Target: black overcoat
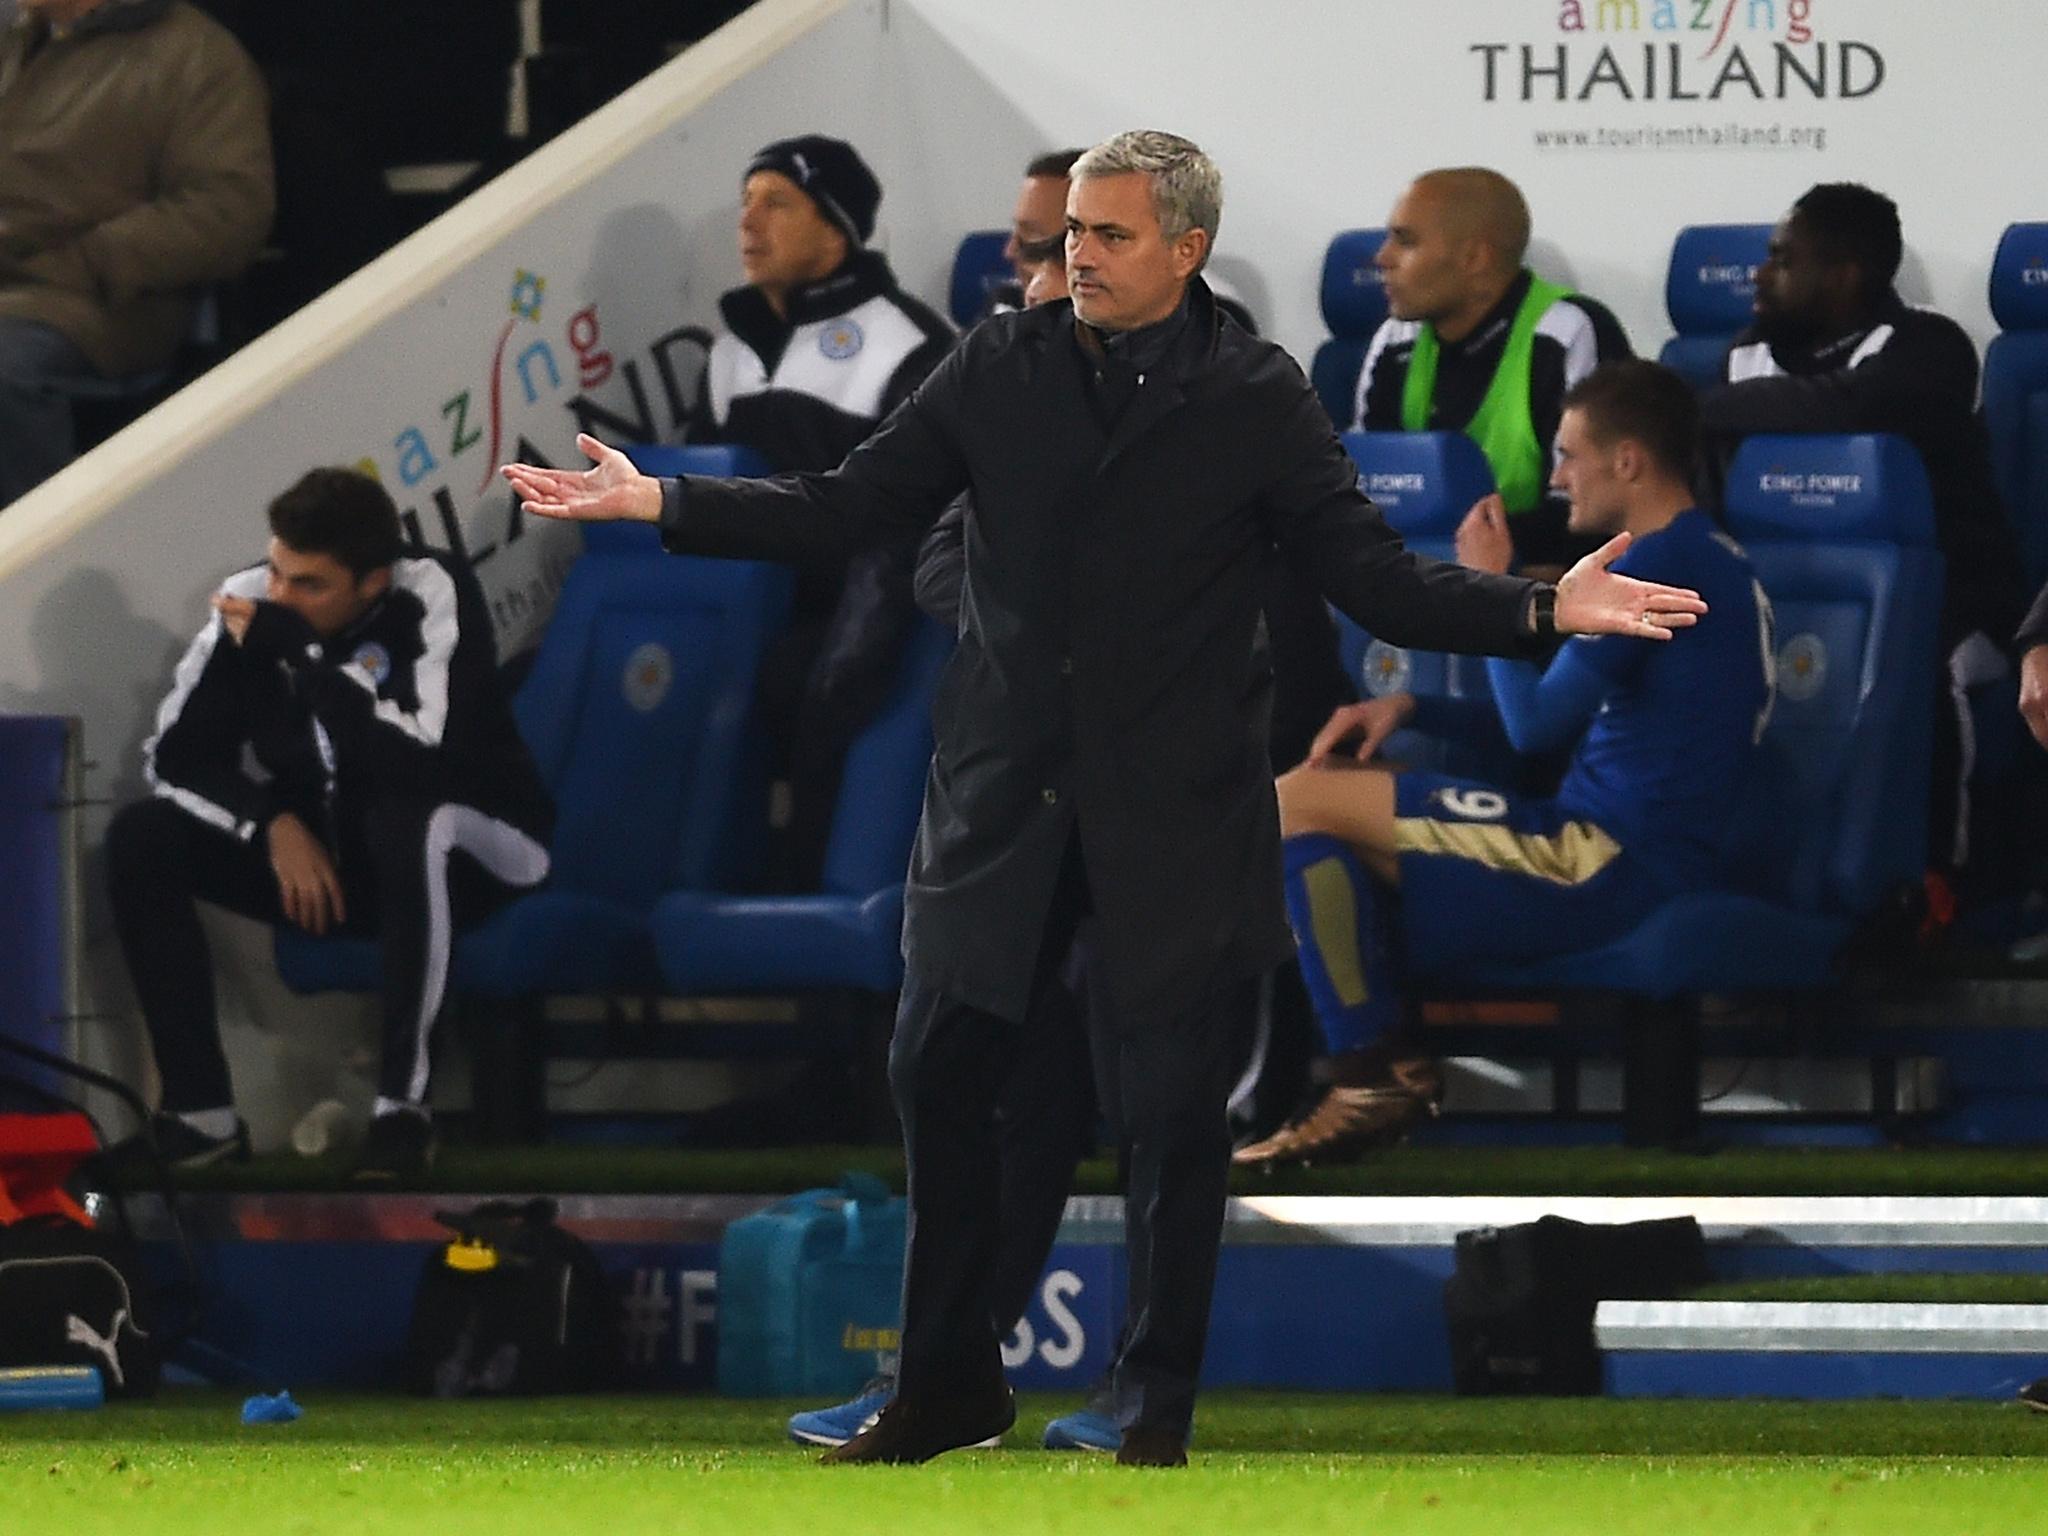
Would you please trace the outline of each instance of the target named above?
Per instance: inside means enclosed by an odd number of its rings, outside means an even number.
[[[1262,970],[1292,951],[1282,900],[1277,806],[1268,758],[1263,648],[1254,649],[1262,555],[1275,544],[1374,635],[1399,645],[1490,654],[1518,654],[1530,585],[1410,554],[1364,494],[1324,412],[1292,358],[1223,317],[1197,278],[1187,322],[1108,430],[1090,400],[1087,372],[1096,366],[1066,302],[990,319],[971,331],[917,392],[834,472],[759,480],[686,479],[664,484],[663,540],[673,552],[779,560],[921,534],[962,490],[972,490],[959,643],[938,688],[935,749],[907,890],[905,960],[921,981],[956,999],[1021,1022],[1062,858],[1077,828],[1097,918],[1095,957],[1123,1027],[1167,1019],[1216,986]]]

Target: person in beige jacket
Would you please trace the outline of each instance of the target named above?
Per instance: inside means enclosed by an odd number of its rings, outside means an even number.
[[[268,233],[275,204],[266,89],[254,62],[225,28],[183,0],[19,0],[20,16],[0,37],[0,507],[66,464],[73,452],[70,398],[79,385],[132,379],[164,367],[188,328],[199,291],[246,268]]]

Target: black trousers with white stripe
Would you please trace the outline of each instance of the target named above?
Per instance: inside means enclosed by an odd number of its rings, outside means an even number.
[[[344,838],[337,862],[349,920],[340,932],[379,940],[383,964],[383,1032],[379,1095],[418,1104],[425,1100],[432,1029],[445,998],[453,936],[546,875],[547,851],[522,830],[465,805],[393,799],[374,804]],[[107,839],[107,871],[116,930],[153,1046],[167,1111],[194,1111],[231,1105],[232,1089],[218,1029],[212,963],[195,906],[199,900],[277,926],[286,921],[262,832],[246,844],[202,822],[164,798],[126,806],[113,820]]]

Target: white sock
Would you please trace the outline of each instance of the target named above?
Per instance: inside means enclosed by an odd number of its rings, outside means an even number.
[[[379,1095],[375,1100],[373,1108],[373,1117],[380,1118],[390,1114],[405,1113],[415,1115],[422,1119],[430,1119],[430,1111],[426,1105],[403,1100],[394,1099]]]
[[[237,1131],[238,1119],[232,1105],[199,1111],[176,1112],[175,1118],[200,1134],[217,1141],[231,1138]]]

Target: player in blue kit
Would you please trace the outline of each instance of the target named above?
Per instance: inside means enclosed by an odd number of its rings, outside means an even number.
[[[1337,710],[1304,763],[1279,779],[1288,911],[1330,1056],[1331,1084],[1310,1114],[1234,1154],[1238,1164],[1273,1165],[1354,1154],[1395,1140],[1436,1107],[1442,1075],[1407,1036],[1401,972],[1445,973],[1464,960],[1521,960],[1586,949],[1622,936],[1659,900],[1724,878],[1723,837],[1744,794],[1775,691],[1770,611],[1745,554],[1692,499],[1696,415],[1691,393],[1676,375],[1652,363],[1625,360],[1600,367],[1566,396],[1552,484],[1570,499],[1570,531],[1630,540],[1614,569],[1698,591],[1710,608],[1681,644],[1655,645],[1620,636],[1567,640],[1548,665],[1490,658],[1487,665],[1501,726],[1520,753],[1575,746],[1556,796],[1538,799],[1492,784],[1365,764],[1389,735],[1418,717],[1414,696],[1399,693]],[[1458,533],[1459,560],[1482,569],[1506,571],[1513,547],[1499,511],[1483,503]],[[1356,736],[1355,761],[1331,754]]]

